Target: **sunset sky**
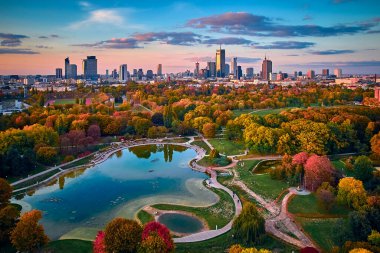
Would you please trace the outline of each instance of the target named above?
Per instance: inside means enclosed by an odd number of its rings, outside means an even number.
[[[295,70],[315,69],[318,74],[323,66],[332,69],[336,67],[342,68],[344,73],[380,73],[380,0],[318,0],[264,1],[260,0],[240,1],[216,1],[212,0],[174,1],[165,0],[159,1],[102,0],[81,1],[59,0],[52,1],[32,0],[0,0],[0,74],[55,74],[55,68],[64,68],[64,58],[69,56],[72,63],[78,64],[78,72],[82,74],[81,59],[94,54],[98,59],[98,73],[104,74],[106,69],[112,70],[122,64],[128,64],[129,72],[134,68],[152,69],[155,73],[157,64],[162,63],[164,73],[194,70],[194,64],[198,59],[202,68],[215,57],[215,51],[221,43],[226,50],[227,64],[230,57],[238,57],[238,63],[244,67],[254,67],[256,74],[260,71],[262,60],[266,54],[273,62],[273,72],[283,71],[291,73]]]

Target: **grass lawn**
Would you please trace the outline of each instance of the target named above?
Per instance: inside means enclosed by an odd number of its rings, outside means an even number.
[[[348,215],[350,210],[342,206],[337,204],[328,211],[324,209],[319,207],[315,193],[310,195],[306,195],[302,196],[301,195],[297,195],[293,197],[288,205],[288,210],[289,212],[301,217],[318,218],[340,217]]]
[[[236,110],[232,110],[233,114],[234,117],[238,117],[243,114],[248,114],[252,112],[253,111],[255,110],[253,109],[245,109],[241,110],[237,109]]]
[[[331,252],[332,247],[336,244],[332,235],[332,228],[337,219],[333,218],[327,219],[321,219],[301,218],[297,218],[297,220],[301,225],[303,227],[304,231],[308,233],[317,244],[321,247],[324,252]]]
[[[254,166],[261,161],[257,160],[246,160],[248,161],[243,161],[244,165],[243,167],[237,166],[236,170],[239,174],[240,180],[244,182],[251,190],[262,196],[268,200],[274,200],[280,195],[283,190],[288,188],[289,186],[285,181],[275,180],[270,177],[269,173],[261,174],[255,174],[251,172]]]
[[[228,165],[231,163],[228,159],[228,161],[221,158],[216,158],[218,159],[223,159],[222,163],[215,163],[215,159],[210,158],[209,156],[206,156],[197,162],[197,163],[202,166],[207,167],[212,166],[219,167],[223,167]]]
[[[84,165],[90,162],[94,157],[95,156],[91,155],[89,156],[84,158],[69,164],[61,167],[62,170],[63,168],[63,170],[78,166],[83,165]]]
[[[143,210],[140,210],[137,215],[138,218],[142,224],[145,224],[149,222],[154,220],[153,216],[147,212]]]
[[[75,99],[56,99],[54,103],[54,105],[62,105],[71,104],[75,104]]]
[[[44,248],[43,247],[44,252],[59,253],[92,253],[93,251],[93,246],[91,241],[87,241],[70,239],[68,240],[58,240],[49,242]]]
[[[153,205],[153,207],[162,210],[180,210],[189,212],[194,214],[197,216],[202,218],[206,220],[210,229],[214,229],[217,224],[218,228],[225,226],[229,222],[230,222],[234,215],[234,204],[232,198],[225,192],[223,190],[211,188],[215,193],[219,195],[220,199],[218,203],[208,207],[191,207],[178,205],[162,204]]]
[[[332,163],[336,169],[340,171],[345,175],[349,177],[353,176],[353,171],[348,170],[345,164],[342,160],[333,160]]]
[[[204,149],[205,151],[206,149],[206,154],[209,154],[210,150],[210,148],[204,141],[200,140],[196,141],[198,140],[194,141],[190,144],[198,146]]]
[[[211,253],[215,253],[226,252],[232,245],[236,243],[232,239],[232,232],[231,231],[212,239],[200,242],[188,243],[180,243],[176,244],[176,248],[175,252],[180,253],[200,253],[204,252]],[[261,248],[273,250],[274,252],[282,252],[284,253],[297,252],[297,249],[282,242],[270,236],[265,236],[263,242],[255,246],[256,248],[261,249]],[[275,251],[274,250],[279,250]]]
[[[208,140],[214,148],[218,150],[221,154],[226,155],[233,155],[244,154],[245,149],[244,144],[240,143],[225,139],[210,139]]]

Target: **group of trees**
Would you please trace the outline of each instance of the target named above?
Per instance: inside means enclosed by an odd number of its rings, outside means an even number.
[[[149,222],[143,227],[135,221],[122,218],[116,218],[108,223],[104,231],[99,232],[93,244],[93,249],[94,253],[104,253],[108,252],[117,253],[132,253],[136,252],[143,253],[168,253],[174,251],[174,244],[169,231],[165,226],[157,222]]]

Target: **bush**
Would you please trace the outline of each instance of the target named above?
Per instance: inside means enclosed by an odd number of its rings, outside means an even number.
[[[67,163],[72,161],[76,158],[72,155],[68,155],[64,157],[66,158],[63,159],[63,163]]]

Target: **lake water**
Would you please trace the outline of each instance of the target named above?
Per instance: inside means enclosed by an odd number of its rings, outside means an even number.
[[[124,150],[118,152],[101,164],[85,170],[78,170],[60,178],[51,184],[26,195],[20,200],[12,199],[23,206],[23,210],[38,209],[43,211],[43,218],[41,222],[44,226],[46,232],[51,239],[65,238],[94,239],[97,231],[102,229],[114,217],[134,218],[138,210],[144,206],[159,203],[182,204],[192,206],[206,206],[218,202],[218,196],[203,186],[202,181],[207,178],[206,174],[195,171],[188,166],[188,162],[196,156],[196,151],[179,146],[167,145],[147,145]]]
[[[195,233],[200,231],[203,229],[203,225],[201,221],[198,219],[194,217],[188,215],[177,213],[166,213],[159,216],[158,221],[166,226],[171,230],[174,232],[183,233]]]

